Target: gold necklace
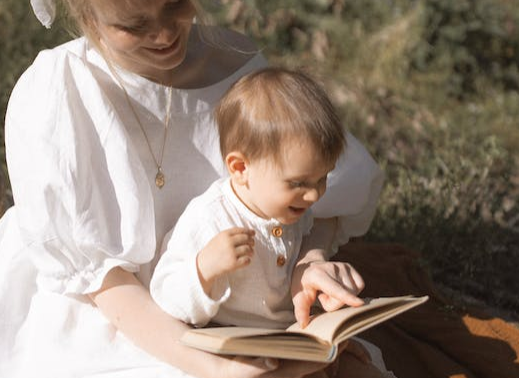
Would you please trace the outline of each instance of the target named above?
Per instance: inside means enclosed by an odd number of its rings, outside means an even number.
[[[130,98],[121,78],[114,66],[112,65],[112,61],[109,57],[109,53],[105,56],[102,49],[101,54],[104,58],[110,71],[113,75],[123,91],[126,101],[132,112],[146,141],[149,151],[157,168],[157,172],[155,178],[155,184],[160,190],[165,184],[165,176],[162,170],[162,165],[169,125],[172,96],[172,87],[168,86],[168,94],[164,124],[163,142],[159,160],[156,158],[152,148],[147,134],[134,107],[131,102]]]
[[[157,172],[155,178],[155,184],[160,190],[165,184],[165,176],[162,170],[162,165],[164,154],[170,119],[170,115],[172,96],[172,87],[168,87],[168,93],[166,109],[166,113],[164,123],[164,130],[163,141],[159,159],[157,159],[154,153],[152,148],[147,134],[135,109],[132,104],[129,96],[122,82],[120,82],[121,87],[125,96],[127,102],[139,126],[147,144],[150,153],[157,168]]]

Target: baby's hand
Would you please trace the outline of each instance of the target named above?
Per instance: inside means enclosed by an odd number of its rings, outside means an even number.
[[[309,264],[304,264],[295,268],[301,272],[295,271],[296,275],[292,278],[299,278],[292,282],[292,298],[296,319],[303,328],[307,326],[309,319],[310,309],[317,297],[325,311],[333,311],[345,305],[354,306],[360,306],[365,302],[357,296],[364,287],[364,281],[358,272],[349,263],[320,261],[316,261]]]
[[[213,282],[216,278],[226,273],[231,272],[248,265],[251,261],[254,249],[254,230],[236,227],[221,232],[212,239],[199,253],[197,257],[197,264],[199,277],[205,292],[209,293]]]

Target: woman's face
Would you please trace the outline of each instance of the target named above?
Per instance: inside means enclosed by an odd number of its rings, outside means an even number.
[[[101,46],[112,60],[121,67],[158,82],[166,82],[172,70],[182,63],[186,55],[188,39],[195,13],[195,9],[190,0],[91,0],[92,9],[94,16],[94,24],[100,39]]]

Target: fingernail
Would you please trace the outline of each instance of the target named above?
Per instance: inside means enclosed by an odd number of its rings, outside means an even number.
[[[273,370],[277,368],[278,366],[278,360],[273,358],[265,358],[265,365],[269,370]]]

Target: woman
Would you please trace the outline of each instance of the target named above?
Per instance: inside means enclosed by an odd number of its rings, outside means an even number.
[[[317,364],[247,358],[223,358],[184,347],[176,341],[188,326],[162,312],[152,300],[147,287],[158,256],[156,252],[166,231],[173,226],[188,201],[225,172],[218,148],[218,138],[212,117],[212,108],[224,91],[242,75],[267,64],[261,54],[245,53],[256,49],[244,36],[228,31],[218,31],[220,44],[204,43],[202,28],[192,24],[195,15],[201,16],[197,3],[187,0],[67,0],[65,4],[85,36],[48,51],[42,51],[13,89],[6,118],[6,152],[15,206],[6,213],[0,223],[0,307],[1,315],[0,376],[11,377],[179,377],[186,373],[200,377],[299,377],[324,367]],[[366,231],[372,217],[382,179],[379,170],[367,152],[353,137],[349,137],[349,147],[330,179],[330,189],[315,212],[325,219],[315,227],[300,270],[293,273],[302,279],[294,300],[303,323],[307,319],[309,306],[319,291],[329,295],[328,308],[334,308],[349,291],[327,289],[342,279],[318,266],[324,251]],[[343,365],[358,376],[380,376],[373,365],[361,363],[354,355],[360,346],[352,343]],[[34,6],[41,20],[51,21],[53,1],[33,0]],[[338,218],[338,233],[332,226]]]

